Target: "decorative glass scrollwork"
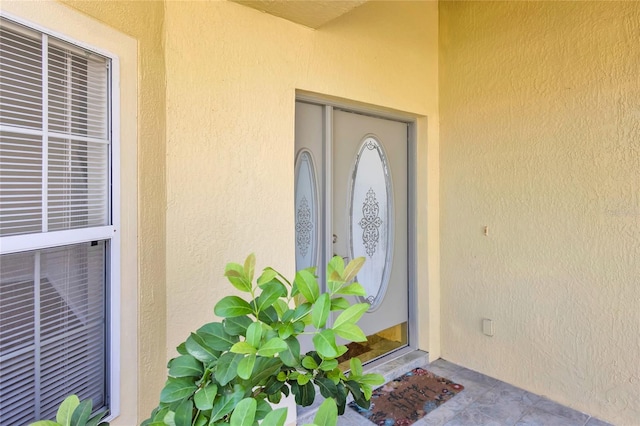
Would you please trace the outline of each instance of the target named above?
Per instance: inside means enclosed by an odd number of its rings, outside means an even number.
[[[296,269],[301,269],[317,265],[318,244],[319,240],[318,213],[318,196],[315,165],[311,152],[305,149],[300,151],[296,159],[295,168],[295,220],[296,256]]]
[[[363,140],[355,158],[350,189],[350,246],[352,258],[364,256],[367,260],[358,275],[358,280],[364,287],[367,295],[361,300],[371,305],[369,311],[375,311],[383,301],[388,287],[392,263],[394,224],[393,217],[394,208],[391,175],[386,155],[380,141],[375,136],[369,135]]]

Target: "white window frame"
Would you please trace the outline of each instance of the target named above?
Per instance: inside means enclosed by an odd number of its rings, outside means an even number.
[[[121,239],[121,186],[120,113],[120,64],[118,56],[106,50],[78,40],[68,35],[7,12],[0,9],[0,16],[13,22],[72,44],[82,49],[91,51],[110,59],[111,63],[110,82],[109,86],[110,98],[109,118],[111,126],[111,134],[109,160],[109,166],[111,181],[111,192],[109,201],[111,225],[87,228],[78,228],[67,230],[0,237],[0,255],[48,248],[96,240],[108,240],[110,249],[105,252],[108,262],[106,292],[108,311],[106,343],[109,369],[107,374],[109,399],[108,404],[109,414],[105,421],[111,421],[120,415],[121,357],[120,351],[121,335],[121,258],[122,254]],[[0,125],[0,130],[11,130],[12,127]],[[28,130],[20,129],[21,133],[28,133]]]

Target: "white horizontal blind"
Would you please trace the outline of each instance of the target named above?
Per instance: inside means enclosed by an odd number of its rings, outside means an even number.
[[[25,424],[36,419],[54,417],[58,405],[67,394],[76,393],[85,398],[91,398],[98,407],[105,405],[105,296],[104,291],[106,242],[102,241],[3,256],[0,277],[0,425]]]
[[[67,394],[76,393],[83,399],[91,398],[96,409],[108,408],[108,338],[107,315],[108,309],[109,259],[115,255],[111,242],[111,201],[110,84],[109,59],[53,37],[0,18],[0,251],[0,425],[23,425],[40,418],[53,418],[58,405]],[[78,230],[87,229],[85,242],[78,243]]]
[[[12,235],[108,225],[109,220],[109,177],[108,86],[109,72],[107,59],[54,39],[4,22],[0,32],[0,189],[0,236]]]

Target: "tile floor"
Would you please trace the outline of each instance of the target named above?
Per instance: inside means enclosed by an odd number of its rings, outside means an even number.
[[[410,356],[408,360],[404,358],[392,361],[381,374],[390,380],[419,365],[436,374],[463,385],[465,389],[450,400],[415,423],[414,426],[500,426],[505,425],[522,426],[611,426],[610,424],[540,396],[444,360],[439,360],[427,365],[424,358]],[[338,426],[365,426],[373,424],[347,407],[345,414],[339,418]],[[312,412],[298,417],[298,425],[312,421]],[[402,372],[398,372],[398,365],[406,362]]]

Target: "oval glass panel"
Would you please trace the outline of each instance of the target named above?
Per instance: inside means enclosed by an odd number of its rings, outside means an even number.
[[[393,198],[391,177],[386,156],[380,142],[374,136],[369,136],[364,139],[357,154],[352,175],[350,199],[350,242],[352,258],[363,256],[367,259],[356,280],[365,287],[366,295],[363,300],[371,305],[369,311],[374,311],[379,307],[383,300],[387,290],[391,269],[393,250]]]
[[[311,153],[307,150],[301,150],[297,157],[295,167],[295,216],[296,258],[296,270],[302,269],[313,266],[317,266],[318,242],[318,209],[316,176],[315,165]]]

